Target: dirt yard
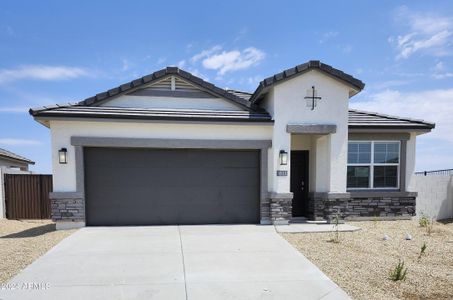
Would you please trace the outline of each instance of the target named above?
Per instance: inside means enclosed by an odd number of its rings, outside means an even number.
[[[453,299],[453,220],[443,223],[434,223],[432,234],[428,235],[426,228],[420,227],[417,221],[383,221],[353,222],[349,224],[361,227],[362,231],[343,233],[339,234],[339,243],[332,242],[333,234],[327,233],[281,234],[287,240],[315,264],[350,295],[354,299]],[[390,270],[398,263],[398,259],[404,260],[407,271],[407,277],[405,281],[395,282],[389,279]],[[427,246],[424,254],[419,258],[420,252],[424,242]],[[404,240],[407,233],[412,236],[412,240]],[[388,240],[383,239],[384,235],[389,236]]]
[[[0,283],[5,283],[10,279],[35,260],[49,250],[63,239],[73,233],[76,230],[55,231],[55,224],[49,221],[34,220],[20,221],[1,219],[0,222]]]

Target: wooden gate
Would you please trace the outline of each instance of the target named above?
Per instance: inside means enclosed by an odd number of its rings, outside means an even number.
[[[9,219],[49,219],[51,216],[51,208],[49,196],[49,192],[52,192],[52,175],[16,174],[5,174],[4,182],[5,188],[6,216]]]

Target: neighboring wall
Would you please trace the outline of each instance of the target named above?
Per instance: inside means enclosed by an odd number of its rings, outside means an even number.
[[[417,175],[412,177],[411,190],[418,192],[418,196],[416,202],[416,213],[419,218],[423,214],[431,218],[439,219],[453,218],[453,176],[443,175],[431,175],[425,176],[421,175]]]
[[[22,171],[14,169],[7,168],[2,166],[0,166],[0,219],[6,218],[6,204],[5,200],[4,179],[4,174],[31,174],[31,172],[27,171]]]

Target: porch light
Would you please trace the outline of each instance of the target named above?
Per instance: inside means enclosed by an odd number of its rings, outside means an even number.
[[[284,150],[280,150],[279,157],[280,165],[287,165],[288,161],[288,153]]]
[[[67,150],[66,148],[62,148],[58,151],[59,157],[59,163],[62,164],[66,164],[67,162]]]

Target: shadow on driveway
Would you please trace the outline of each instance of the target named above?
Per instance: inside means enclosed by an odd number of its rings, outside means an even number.
[[[26,238],[39,236],[56,230],[56,228],[55,224],[47,224],[45,225],[28,229],[18,232],[2,236],[0,238],[4,239],[7,238]]]

